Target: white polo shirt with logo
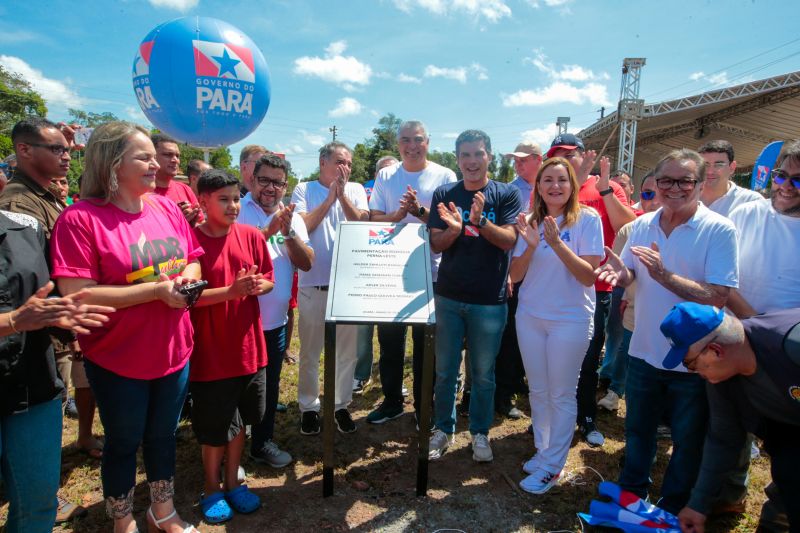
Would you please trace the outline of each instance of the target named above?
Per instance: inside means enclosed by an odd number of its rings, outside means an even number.
[[[736,231],[732,222],[723,216],[713,212],[699,203],[696,213],[685,223],[673,229],[668,238],[658,224],[664,208],[643,215],[633,222],[630,236],[621,254],[624,264],[636,273],[635,329],[630,343],[629,354],[645,361],[655,368],[664,369],[662,362],[671,346],[658,327],[674,305],[686,301],[651,278],[647,269],[631,252],[631,247],[636,246],[650,247],[653,242],[657,244],[664,267],[668,271],[690,280],[734,288],[738,287],[738,255]],[[680,365],[673,370],[680,372],[687,371]]]
[[[285,244],[285,237],[279,232],[267,239],[267,245],[273,265],[274,283],[273,291],[258,297],[263,330],[268,331],[282,326],[287,323],[287,313],[292,290],[293,276],[295,268],[290,259]],[[258,203],[254,200],[249,192],[241,201],[240,213],[237,219],[238,223],[250,225],[262,229],[268,226],[274,215],[268,215]],[[295,212],[291,221],[291,227],[304,244],[309,245],[309,239],[304,220]]]

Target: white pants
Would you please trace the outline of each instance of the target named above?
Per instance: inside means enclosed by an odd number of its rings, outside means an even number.
[[[516,314],[517,335],[523,363],[528,381],[535,444],[540,466],[550,473],[557,473],[562,470],[566,462],[575,427],[577,412],[576,389],[583,360],[593,332],[592,316],[582,323],[576,322],[553,321],[533,317],[520,307]]]
[[[325,313],[328,292],[311,287],[298,289],[298,305],[299,313],[298,330],[300,342],[298,373],[298,402],[301,413],[308,411],[320,411],[320,395],[319,376],[320,358],[324,345]],[[352,400],[353,379],[357,359],[356,354],[357,326],[336,326],[336,364],[335,387],[335,410],[346,408]]]

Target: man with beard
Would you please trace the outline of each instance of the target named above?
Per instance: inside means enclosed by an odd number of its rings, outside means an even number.
[[[290,340],[287,336],[287,314],[292,288],[293,273],[295,268],[305,271],[310,269],[314,259],[314,252],[309,246],[309,239],[305,224],[300,216],[294,213],[295,204],[283,205],[282,201],[286,192],[290,167],[288,162],[274,154],[262,155],[255,164],[251,190],[242,200],[238,222],[258,227],[266,239],[273,266],[274,286],[272,291],[259,297],[262,323],[267,346],[268,360],[266,371],[266,410],[261,423],[253,426],[250,456],[256,461],[277,468],[284,467],[292,461],[291,455],[277,446],[273,439],[275,414],[278,397],[283,355]]]

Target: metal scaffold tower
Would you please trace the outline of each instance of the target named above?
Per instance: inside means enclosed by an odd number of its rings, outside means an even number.
[[[639,94],[641,74],[641,69],[645,64],[647,58],[625,58],[623,62],[620,98],[618,106],[619,134],[618,162],[617,167],[623,170],[630,175],[633,175],[634,156],[636,144],[637,121],[643,117],[644,100],[639,98]]]
[[[562,133],[567,133],[567,127],[571,117],[557,117],[556,126],[557,124],[557,135],[564,134]]]

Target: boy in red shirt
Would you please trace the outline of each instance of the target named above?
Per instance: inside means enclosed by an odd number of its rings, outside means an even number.
[[[257,228],[235,223],[240,209],[238,180],[225,171],[212,169],[201,174],[197,184],[200,204],[207,215],[206,221],[193,231],[206,252],[202,257],[201,268],[208,285],[191,313],[195,337],[195,346],[190,365],[190,388],[193,400],[192,415],[193,430],[200,443],[205,476],[204,496],[199,503],[205,519],[208,523],[220,523],[232,518],[234,510],[240,513],[255,512],[261,505],[259,497],[238,481],[237,475],[245,440],[245,424],[257,424],[264,415],[266,392],[265,366],[268,362],[257,297],[270,291],[273,286],[273,268],[266,242]],[[220,468],[226,455],[224,486],[220,478]]]

